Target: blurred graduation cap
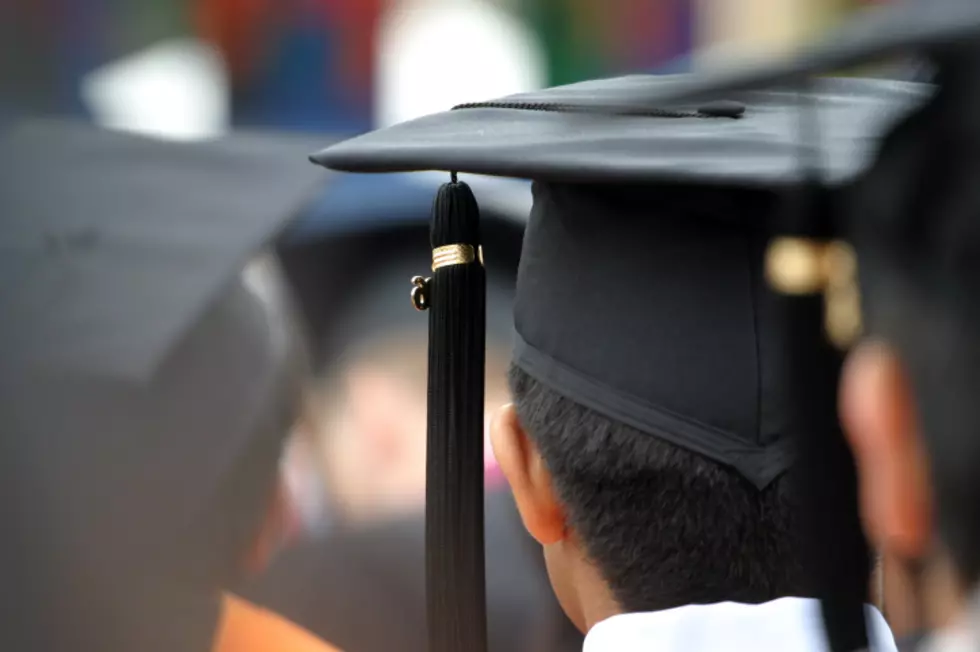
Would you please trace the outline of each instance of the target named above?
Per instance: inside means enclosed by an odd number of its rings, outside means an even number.
[[[253,533],[257,514],[272,488],[279,450],[297,413],[304,354],[275,290],[275,268],[256,260],[324,181],[304,164],[305,139],[256,134],[197,144],[177,144],[117,134],[74,123],[39,121],[18,125],[1,135],[5,161],[0,170],[0,311],[4,316],[0,330],[0,402],[5,530],[2,559],[6,585],[18,607],[3,635],[30,639],[30,649],[92,649],[168,649],[209,645],[216,623],[214,596],[187,588],[216,587],[234,556],[224,546]],[[220,509],[241,499],[255,510]]]
[[[395,174],[391,175],[344,175],[334,178],[285,235],[277,250],[312,335],[312,351],[318,373],[327,371],[344,355],[382,335],[423,331],[426,324],[400,300],[405,297],[405,279],[426,266],[428,259],[428,227],[432,196],[442,182],[442,175],[422,174]],[[482,197],[484,235],[490,242],[495,255],[488,262],[488,333],[498,345],[509,347],[512,343],[512,323],[510,317],[518,257],[531,199],[529,183],[477,177],[474,182]],[[378,263],[354,275],[348,272],[368,255]]]
[[[216,296],[260,248],[279,234],[322,184],[294,159],[310,141],[301,137],[243,135],[213,143],[180,145],[121,135],[72,123],[39,121],[13,127],[4,135],[3,148],[9,159],[2,169],[4,212],[0,309],[5,314],[0,349],[6,364],[41,366],[51,370],[103,375],[137,381],[151,378],[156,367]]]
[[[476,418],[463,407],[479,361],[481,267],[478,210],[472,194],[454,177],[463,172],[536,179],[535,202],[524,245],[515,319],[520,339],[514,361],[535,377],[581,403],[733,467],[761,487],[792,463],[790,439],[799,442],[807,463],[814,573],[833,650],[856,649],[868,641],[862,616],[870,564],[857,516],[854,468],[836,420],[836,385],[842,356],[832,343],[844,344],[859,332],[853,252],[838,241],[840,196],[874,162],[882,137],[933,100],[932,87],[892,81],[816,78],[812,75],[895,55],[924,54],[940,65],[980,28],[975,2],[890,7],[864,14],[824,41],[783,62],[689,77],[631,77],[580,84],[467,105],[349,140],[315,154],[312,161],[333,169],[361,172],[449,170],[454,178],[439,193],[432,216],[433,277],[416,279],[416,300],[430,311],[429,621],[432,650],[482,649],[481,530],[474,497]],[[769,301],[760,280],[765,274],[784,294]],[[757,372],[758,388],[743,386]]]

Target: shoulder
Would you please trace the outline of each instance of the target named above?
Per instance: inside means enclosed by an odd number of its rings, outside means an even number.
[[[231,594],[226,594],[223,600],[221,621],[213,648],[213,652],[265,652],[269,650],[279,650],[283,652],[338,652],[337,650],[302,628],[275,613],[261,608]]]

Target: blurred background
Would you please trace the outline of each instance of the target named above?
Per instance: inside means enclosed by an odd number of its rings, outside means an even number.
[[[863,7],[888,0],[3,0],[0,4],[0,123],[24,115],[66,117],[151,137],[188,141],[219,138],[233,131],[258,129],[309,134],[312,150],[348,136],[468,102],[588,79],[634,73],[674,73],[786,51]],[[370,177],[324,175],[323,192],[304,210],[278,249],[309,337],[313,371],[310,413],[298,423],[283,460],[297,508],[293,549],[249,590],[249,595],[352,650],[410,649],[406,631],[423,641],[421,602],[425,443],[425,320],[409,310],[407,278],[428,266],[426,222],[433,191],[442,179],[423,174]],[[506,501],[488,510],[490,565],[491,636],[529,631],[521,642],[497,638],[493,649],[576,649],[577,643],[550,643],[575,635],[560,618],[541,617],[542,626],[509,626],[538,607],[556,614],[542,568],[527,574],[513,559],[538,556]],[[530,193],[524,183],[499,182],[477,190],[487,218],[490,283],[487,406],[493,408],[508,400],[504,377],[509,354],[510,300]],[[352,284],[344,271],[366,251],[382,251],[389,264]],[[350,586],[372,575],[362,594],[310,594],[310,576]],[[489,455],[486,480],[493,496],[507,493]],[[377,619],[385,619],[394,641],[378,637]]]
[[[0,8],[0,78],[5,96],[18,100],[14,108],[87,117],[118,126],[164,130],[186,137],[214,134],[233,126],[266,126],[350,134],[455,104],[536,87],[627,73],[682,71],[722,58],[759,55],[789,48],[861,6],[885,0],[5,0]]]

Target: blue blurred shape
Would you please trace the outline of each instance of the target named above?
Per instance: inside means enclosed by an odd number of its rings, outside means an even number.
[[[288,232],[287,241],[296,242],[360,233],[412,223],[426,224],[438,182],[429,175],[405,173],[383,175],[361,174],[341,174],[332,176],[319,196]]]

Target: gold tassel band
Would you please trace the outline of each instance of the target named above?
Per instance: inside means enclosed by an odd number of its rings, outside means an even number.
[[[837,241],[827,243],[803,238],[775,238],[769,247],[766,262],[766,275],[771,286],[779,292],[790,295],[802,295],[823,293],[825,302],[826,333],[833,344],[843,349],[848,347],[860,336],[862,329],[861,301],[857,273],[857,257],[852,247],[846,243]]]
[[[478,258],[481,265],[483,265],[483,257],[482,246],[475,252],[473,246],[462,244],[453,244],[439,247],[433,250],[432,259],[432,272],[447,266],[472,263]]]

